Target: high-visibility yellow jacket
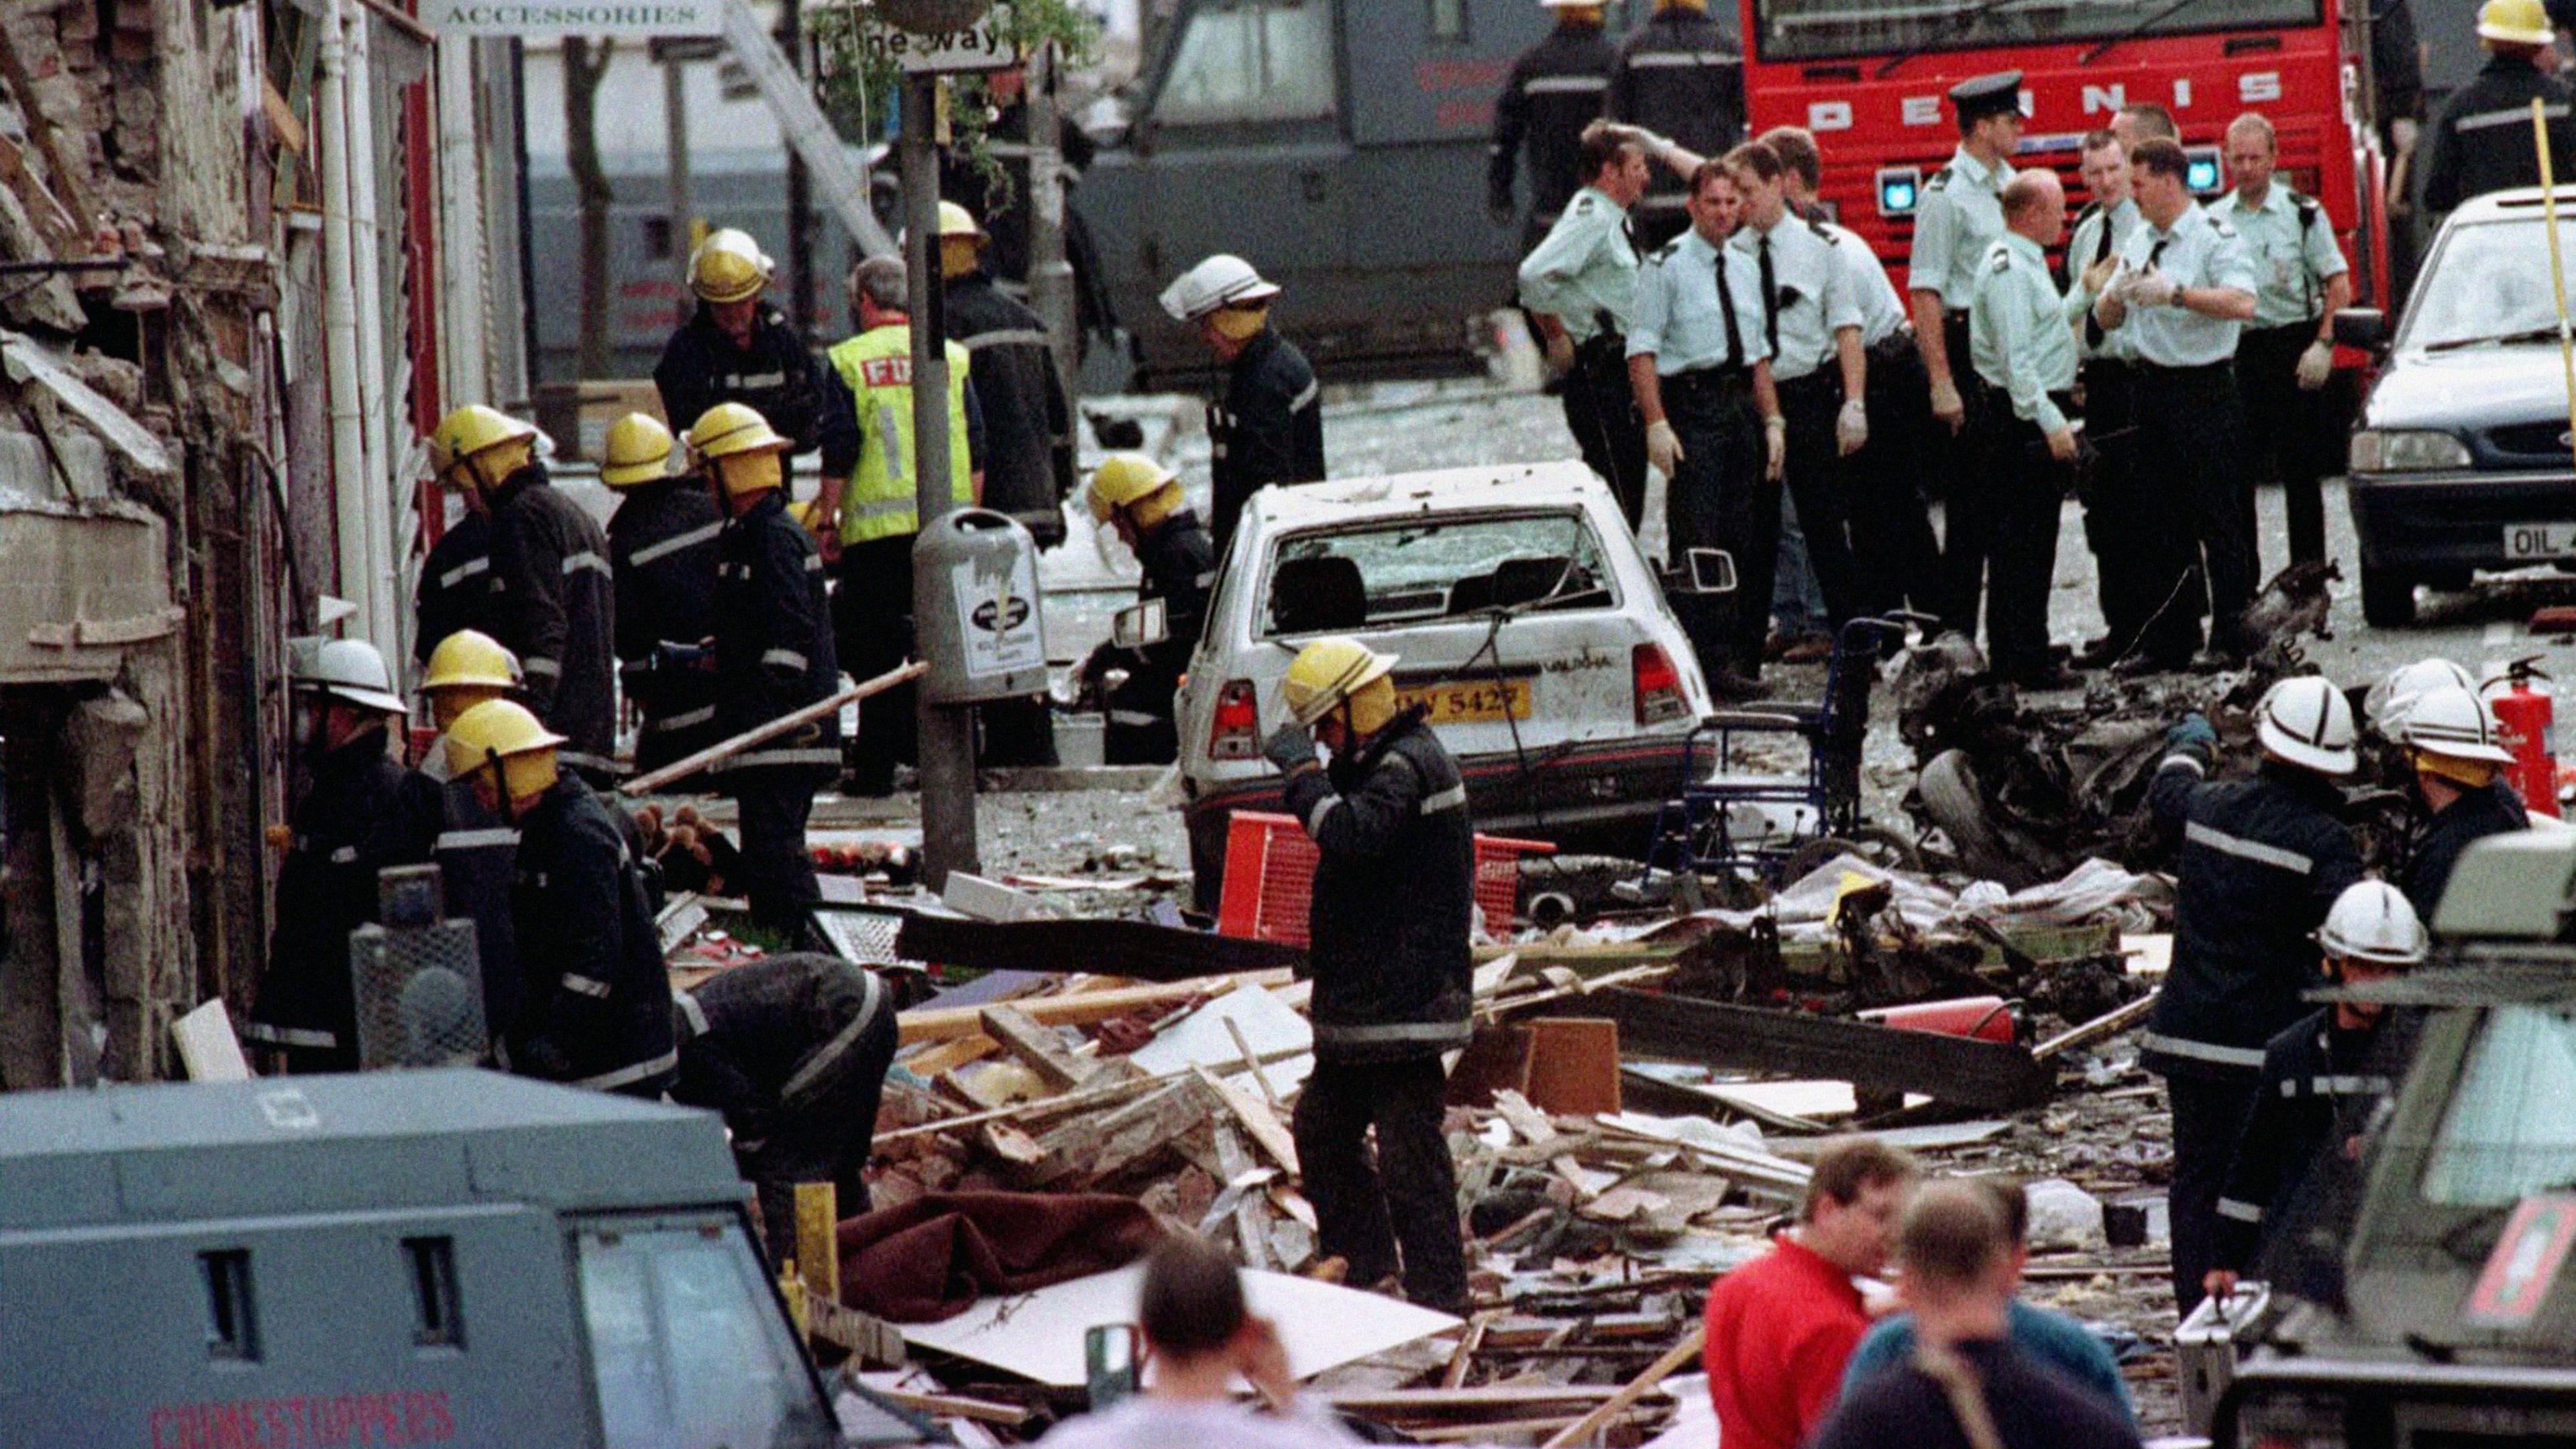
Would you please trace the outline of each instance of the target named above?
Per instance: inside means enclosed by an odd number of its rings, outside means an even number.
[[[844,544],[914,533],[918,526],[913,440],[912,342],[908,322],[880,326],[830,348],[827,357],[854,397],[861,448],[841,503],[840,536]],[[950,340],[945,346],[950,382],[948,394],[949,458],[953,498],[961,507],[973,505],[970,448],[965,400],[970,358],[963,346]]]

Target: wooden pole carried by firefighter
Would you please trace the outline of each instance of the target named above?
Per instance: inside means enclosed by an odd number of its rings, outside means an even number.
[[[2531,114],[2536,146],[2556,310],[2558,334],[2571,435],[2576,435],[2576,331],[2572,331],[2566,291],[2566,279],[2545,108],[2541,97],[2532,98]]]

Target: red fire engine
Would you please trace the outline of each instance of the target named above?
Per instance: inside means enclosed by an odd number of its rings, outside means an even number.
[[[1751,129],[1794,124],[1814,132],[1824,158],[1822,198],[1891,265],[1901,288],[1922,184],[1952,155],[1958,132],[1944,93],[1959,80],[1998,70],[2020,69],[2026,128],[2015,165],[2053,167],[2080,204],[2079,139],[2131,102],[2157,102],[2175,115],[2192,162],[2191,185],[2206,198],[2224,191],[2223,129],[2239,113],[2258,110],[2276,125],[2282,180],[2320,203],[2352,265],[2361,302],[2386,296],[2387,258],[2382,159],[2370,116],[2367,14],[2348,14],[2345,0],[1740,0]]]

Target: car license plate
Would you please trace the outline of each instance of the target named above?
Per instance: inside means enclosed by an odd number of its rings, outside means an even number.
[[[1532,691],[1527,679],[1508,679],[1500,681],[1465,681],[1398,688],[1397,695],[1400,708],[1422,703],[1428,707],[1428,720],[1432,724],[1494,722],[1529,718]]]
[[[2554,522],[2508,525],[2504,529],[2504,550],[2508,559],[2521,560],[2557,559],[2576,556],[2576,523]]]

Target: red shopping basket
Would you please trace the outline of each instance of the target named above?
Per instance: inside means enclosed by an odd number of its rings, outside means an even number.
[[[1286,814],[1240,811],[1231,814],[1218,921],[1219,934],[1304,947],[1308,942],[1309,905],[1318,852],[1298,821]],[[1543,841],[1474,835],[1474,899],[1490,934],[1500,938],[1513,920],[1518,890],[1518,859],[1524,854],[1551,854],[1556,847]]]

